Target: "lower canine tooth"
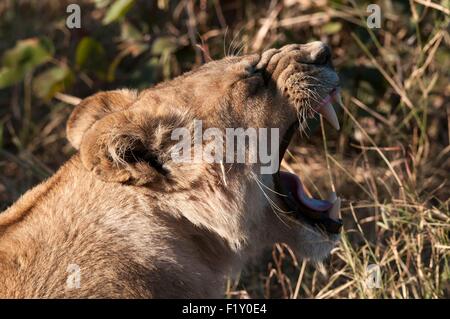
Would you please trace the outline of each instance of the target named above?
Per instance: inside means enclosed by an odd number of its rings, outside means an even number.
[[[339,198],[337,198],[334,203],[332,207],[329,212],[329,218],[334,220],[338,220],[340,217],[341,199]]]
[[[324,105],[317,111],[337,130],[341,129],[340,128],[339,121],[338,121],[336,113],[331,103],[329,103]]]
[[[336,192],[332,192],[328,195],[327,200],[328,201],[332,203],[334,203],[337,199],[337,197]]]
[[[336,100],[341,107],[343,104],[342,97],[340,91],[337,91],[336,96]]]

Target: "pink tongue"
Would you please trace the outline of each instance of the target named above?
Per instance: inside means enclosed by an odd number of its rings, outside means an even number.
[[[331,202],[324,200],[318,200],[307,196],[304,190],[301,182],[298,176],[294,174],[288,172],[280,171],[279,174],[280,178],[280,182],[287,186],[297,200],[305,206],[315,211],[324,212],[329,210],[333,205]]]
[[[325,105],[327,105],[333,102],[333,100],[335,100],[338,93],[338,91],[337,89],[333,89],[321,102],[319,108]]]

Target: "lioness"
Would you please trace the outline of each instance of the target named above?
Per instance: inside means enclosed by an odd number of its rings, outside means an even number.
[[[0,297],[17,298],[205,298],[222,296],[226,276],[243,265],[248,257],[277,242],[286,242],[300,257],[319,260],[327,256],[338,240],[341,223],[338,216],[339,199],[319,200],[307,197],[297,175],[278,171],[273,174],[261,174],[259,163],[176,162],[170,154],[176,142],[170,137],[173,129],[183,127],[191,129],[193,119],[202,119],[204,128],[278,128],[280,133],[279,153],[281,159],[293,134],[305,120],[319,112],[335,127],[339,125],[331,104],[338,85],[338,78],[332,66],[330,49],[320,41],[304,45],[288,45],[280,49],[271,49],[259,54],[227,58],[207,63],[198,69],[139,93],[128,90],[101,92],[85,99],[75,108],[68,121],[67,128],[68,140],[79,151],[50,178],[26,193],[15,204],[0,215]]]

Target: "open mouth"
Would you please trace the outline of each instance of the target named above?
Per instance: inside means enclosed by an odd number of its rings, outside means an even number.
[[[300,221],[304,221],[325,231],[331,234],[338,234],[342,227],[342,221],[340,218],[340,199],[333,193],[328,200],[316,199],[308,196],[305,191],[301,180],[297,175],[284,171],[278,170],[274,177],[275,185],[277,192],[281,194],[280,196],[290,210],[294,213],[293,216]],[[317,112],[321,114],[333,127],[339,130],[339,123],[331,102],[336,102],[340,103],[340,96],[338,90],[334,89],[323,100],[317,108]],[[290,142],[294,134],[298,127],[298,122],[294,122],[288,130],[281,141],[280,150],[280,164],[282,160]]]

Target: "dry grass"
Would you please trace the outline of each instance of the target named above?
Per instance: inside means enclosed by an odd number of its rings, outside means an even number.
[[[232,298],[258,297],[277,298],[441,298],[450,296],[449,234],[450,100],[449,1],[382,1],[383,18],[382,29],[366,29],[366,4],[361,1],[340,1],[274,0],[260,2],[218,1],[155,1],[160,8],[136,9],[143,1],[138,1],[119,26],[134,25],[141,35],[135,40],[121,38],[118,26],[104,27],[109,38],[103,42],[113,52],[108,61],[122,55],[114,79],[106,79],[85,70],[74,70],[76,82],[65,89],[65,93],[82,97],[101,89],[124,86],[144,87],[201,64],[210,57],[219,58],[226,53],[242,54],[292,42],[302,43],[315,39],[327,41],[333,48],[335,65],[342,77],[344,102],[340,112],[342,130],[337,133],[319,121],[310,123],[310,138],[299,137],[283,164],[284,168],[300,174],[311,194],[322,196],[334,188],[342,198],[345,228],[340,245],[322,265],[313,265],[306,261],[297,261],[288,247],[278,243],[267,255],[265,263],[260,260],[243,272],[238,280],[229,280],[226,296]],[[73,151],[64,139],[64,123],[71,109],[68,105],[55,99],[44,101],[35,97],[31,90],[34,74],[30,73],[19,83],[0,92],[0,208],[5,208],[27,189],[53,172]],[[53,63],[71,65],[75,43],[79,41],[80,35],[68,33],[57,18],[64,4],[55,4],[45,9],[49,17],[49,24],[43,25],[39,9],[16,32],[8,33],[15,24],[9,20],[0,23],[0,32],[10,36],[0,50],[13,46],[16,39],[34,36],[36,32],[46,32],[55,42],[57,47]],[[83,1],[83,12],[89,12],[84,32],[102,38],[95,29],[102,28],[95,22],[103,17],[105,9],[95,9],[89,1]],[[366,283],[368,264],[380,265],[382,277],[380,288],[369,289]],[[134,75],[129,71],[148,67],[147,61],[156,61],[157,68],[148,76]],[[152,51],[161,38],[174,46],[160,54]],[[0,16],[13,5],[6,0],[0,7]],[[19,5],[10,14],[25,16]],[[156,20],[143,26],[147,16]],[[23,7],[30,1],[19,1]],[[140,45],[149,46],[139,52]]]

